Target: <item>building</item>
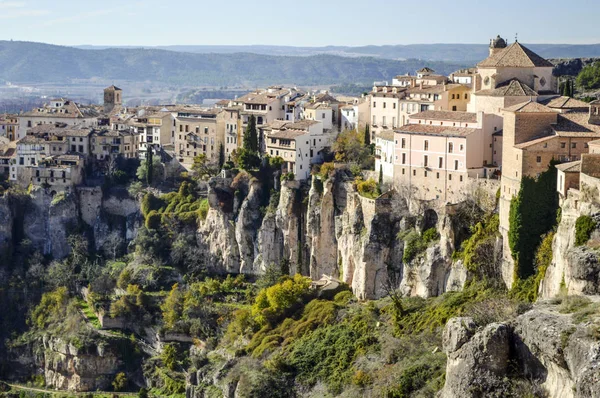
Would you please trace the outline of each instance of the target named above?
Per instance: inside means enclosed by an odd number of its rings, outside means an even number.
[[[175,154],[177,159],[182,163],[192,165],[194,157],[202,154],[206,155],[209,161],[218,161],[220,145],[224,145],[225,133],[228,124],[230,131],[227,135],[228,139],[237,141],[237,134],[239,133],[238,110],[228,110],[217,108],[203,108],[188,106],[177,108],[177,113],[175,119]]]
[[[44,106],[19,115],[17,139],[22,139],[26,134],[28,130],[36,126],[45,124],[54,125],[59,122],[70,126],[93,127],[97,126],[99,114],[94,107],[81,105],[69,100],[60,98],[52,100]]]
[[[4,114],[6,115],[0,115],[0,136],[8,138],[11,141],[16,141],[17,139],[19,124],[19,119],[17,115]]]
[[[124,130],[120,131],[107,129],[92,130],[91,139],[91,155],[97,160],[102,161],[121,156],[125,158],[137,158],[140,138],[139,134],[132,130]]]
[[[395,143],[394,132],[391,130],[382,132],[376,136],[375,143],[375,170],[377,173],[381,172],[383,176],[384,182],[393,182],[394,174]]]
[[[352,104],[350,105],[346,105],[341,107],[340,113],[341,117],[341,130],[357,130],[359,122],[359,104]]]
[[[426,111],[409,116],[409,123],[396,129],[394,136],[395,151],[394,160],[394,182],[397,187],[410,193],[411,197],[420,200],[439,200],[445,202],[457,202],[463,200],[468,193],[469,179],[490,178],[496,174],[497,167],[493,165],[493,135],[497,127],[493,125],[493,120],[482,113],[476,113],[445,111]]]
[[[318,102],[312,103],[306,105],[304,109],[304,119],[322,122],[324,131],[332,131],[336,127],[338,127],[334,125],[334,112],[333,108],[331,104],[327,102]]]
[[[148,148],[153,147],[164,147],[172,144],[174,140],[173,126],[174,120],[171,112],[166,110],[162,111],[155,111],[151,109],[142,109],[137,112],[137,115],[131,118],[127,124],[132,131],[139,136],[139,140],[138,155],[141,159],[145,158]]]
[[[113,85],[104,90],[104,114],[110,114],[116,111],[119,112],[122,106],[123,93],[121,89]]]
[[[78,155],[58,155],[48,157],[37,164],[25,166],[20,169],[17,178],[17,183],[23,187],[31,185],[44,187],[54,194],[60,192],[69,191],[71,187],[82,183],[84,176],[84,168],[85,162],[82,156]]]
[[[317,163],[322,163],[323,159],[323,151],[330,148],[335,138],[335,133],[324,132],[322,121],[303,120],[298,122],[276,121],[260,130],[264,137],[265,153],[270,156],[275,157],[280,157],[284,160],[283,172],[292,172],[296,180],[303,180],[309,178],[312,164]]]

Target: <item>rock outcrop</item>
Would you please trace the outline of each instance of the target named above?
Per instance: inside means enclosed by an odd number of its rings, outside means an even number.
[[[58,389],[81,392],[86,391],[109,390],[114,377],[122,363],[116,354],[109,348],[98,345],[83,352],[74,346],[56,338],[43,338],[43,345],[44,351],[43,362],[44,374],[47,386]]]
[[[508,323],[494,323],[478,329],[471,318],[457,318],[449,321],[444,331],[444,348],[448,356],[445,387],[440,394],[441,398],[515,396],[511,385],[507,385],[506,380],[525,379],[533,386],[545,390],[549,398],[589,398],[600,397],[600,341],[593,337],[594,324],[590,322],[574,323],[571,315],[559,313],[555,305],[542,303]]]
[[[558,295],[561,291],[569,295],[595,295],[600,294],[600,262],[595,251],[584,246],[580,247],[575,247],[575,225],[578,218],[583,215],[590,215],[600,220],[600,208],[595,204],[577,200],[571,196],[562,205],[561,220],[557,228],[553,243],[553,259],[546,271],[545,276],[540,285],[540,298],[552,298]]]
[[[263,205],[265,194],[260,183],[254,179],[236,185],[237,178],[213,178],[208,185],[209,212],[198,230],[198,240],[209,265],[215,272],[260,275],[271,265],[280,266],[291,274],[300,273],[318,281],[325,275],[336,278],[350,285],[355,295],[361,299],[382,298],[390,284],[401,285],[407,295],[421,295],[427,297],[462,288],[466,280],[466,272],[460,263],[455,265],[450,259],[454,244],[454,232],[448,217],[443,217],[439,223],[434,223],[443,234],[440,243],[429,250],[416,264],[402,264],[404,243],[396,237],[409,215],[406,203],[393,190],[376,199],[365,198],[357,192],[352,178],[343,170],[338,170],[335,175],[323,181],[315,176],[309,189],[296,181],[282,183],[277,207],[272,203],[267,207]],[[416,273],[419,277],[408,282],[403,279]]]

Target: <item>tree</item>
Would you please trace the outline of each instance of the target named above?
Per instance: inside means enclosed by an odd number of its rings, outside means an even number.
[[[148,165],[151,164],[151,167],[150,167],[152,175],[151,179],[154,182],[162,180],[163,176],[163,165],[158,157],[153,157],[150,164],[147,159],[141,163],[136,172],[137,178],[141,181],[148,182]]]
[[[368,123],[365,128],[363,142],[364,140],[364,145],[368,147],[371,143],[371,138],[370,127]]]
[[[192,170],[197,173],[197,175],[201,178],[205,176],[214,174],[214,170],[210,166],[206,154],[202,154],[195,156],[193,161]]]
[[[153,151],[151,147],[147,147],[146,158],[146,181],[149,186],[151,186],[153,181]]]
[[[182,292],[181,292],[177,283],[175,283],[172,287],[171,291],[161,306],[163,317],[164,324],[167,329],[172,329],[177,321],[181,318],[183,311],[183,303],[184,297]]]
[[[259,168],[260,164],[260,159],[256,152],[249,151],[245,148],[241,148],[237,154],[237,159],[238,165],[241,169],[246,170],[251,170]]]
[[[380,186],[383,185],[383,169],[381,164],[380,163],[379,177],[379,181],[378,181]]]
[[[254,115],[251,115],[248,120],[248,124],[244,135],[243,142],[243,148],[250,152],[257,153],[258,151],[258,138],[256,126],[256,119]]]
[[[219,169],[220,171],[223,167],[225,162],[225,157],[224,146],[221,142],[219,145],[219,158],[218,163]]]
[[[351,130],[346,130],[338,135],[334,143],[333,148],[336,153],[335,158],[337,161],[353,163],[357,163],[362,166],[365,166],[370,156],[369,148],[364,145],[364,138],[358,132]]]

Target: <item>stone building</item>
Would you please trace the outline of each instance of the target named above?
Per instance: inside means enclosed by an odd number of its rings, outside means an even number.
[[[104,105],[103,109],[105,114],[109,114],[114,112],[120,110],[122,105],[123,93],[121,89],[113,85],[104,90]]]

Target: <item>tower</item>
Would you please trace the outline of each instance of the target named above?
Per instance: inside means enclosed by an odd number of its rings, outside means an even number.
[[[596,100],[590,103],[589,114],[589,121],[588,119],[589,124],[598,125],[600,125],[600,100]]]
[[[505,40],[498,35],[495,39],[491,39],[490,42],[489,50],[490,56],[492,56],[499,52],[507,47],[507,44]]]
[[[112,85],[104,90],[104,112],[107,113],[113,111],[116,106],[122,106],[122,90],[116,86]]]

